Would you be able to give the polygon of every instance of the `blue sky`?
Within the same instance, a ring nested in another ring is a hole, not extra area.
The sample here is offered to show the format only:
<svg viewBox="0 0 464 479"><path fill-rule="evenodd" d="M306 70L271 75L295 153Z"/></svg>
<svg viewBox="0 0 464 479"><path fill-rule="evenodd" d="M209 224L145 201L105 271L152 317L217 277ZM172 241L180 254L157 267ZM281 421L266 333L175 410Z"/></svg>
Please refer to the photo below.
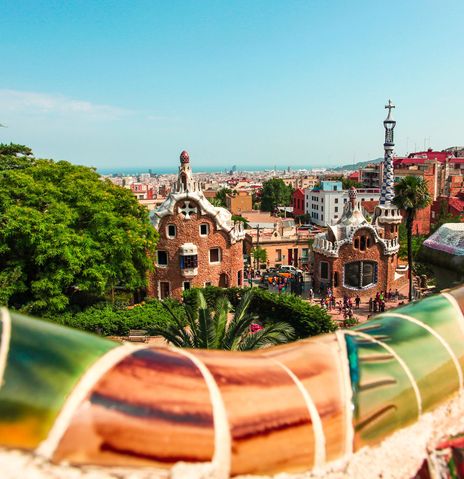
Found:
<svg viewBox="0 0 464 479"><path fill-rule="evenodd" d="M110 1L106 0L0 0L0 122L9 126L0 130L0 141L31 145L37 155L100 167L166 167L177 163L180 150L189 150L194 169L203 166L328 166L382 157L384 103L391 97L395 104L397 150L400 154L429 145L438 149L464 143L464 38L462 31L464 8L463 0L319 1L273 0Z"/></svg>

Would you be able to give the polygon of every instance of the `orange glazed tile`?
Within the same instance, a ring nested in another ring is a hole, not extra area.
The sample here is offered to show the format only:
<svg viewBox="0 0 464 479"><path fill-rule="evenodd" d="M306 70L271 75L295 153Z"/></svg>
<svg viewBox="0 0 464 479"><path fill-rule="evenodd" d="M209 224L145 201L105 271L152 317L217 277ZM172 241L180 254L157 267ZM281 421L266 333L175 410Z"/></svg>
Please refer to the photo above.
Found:
<svg viewBox="0 0 464 479"><path fill-rule="evenodd" d="M211 461L214 450L214 426L209 391L201 373L191 360L177 352L166 349L147 348L135 352L120 362L99 381L90 393L86 401L81 404L54 455L54 461L67 461L72 463L120 466L148 465L158 467L169 467L178 461L197 462Z"/></svg>
<svg viewBox="0 0 464 479"><path fill-rule="evenodd" d="M232 444L231 474L271 474L284 471L300 471L310 469L314 463L314 433L308 409L302 394L293 380L286 371L272 360L253 353L210 351L206 352L197 350L191 353L205 363L216 381L224 401L230 427Z"/></svg>

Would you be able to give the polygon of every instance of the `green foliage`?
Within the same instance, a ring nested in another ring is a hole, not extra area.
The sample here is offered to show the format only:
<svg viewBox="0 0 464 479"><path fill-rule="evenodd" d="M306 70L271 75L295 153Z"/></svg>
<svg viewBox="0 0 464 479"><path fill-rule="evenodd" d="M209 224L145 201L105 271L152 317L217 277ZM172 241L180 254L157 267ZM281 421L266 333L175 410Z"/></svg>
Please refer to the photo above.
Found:
<svg viewBox="0 0 464 479"><path fill-rule="evenodd" d="M446 200L442 199L440 202L438 215L435 222L432 226L431 233L435 232L441 226L446 223L459 223L463 221L462 215L456 216L448 212L448 205Z"/></svg>
<svg viewBox="0 0 464 479"><path fill-rule="evenodd" d="M407 254L409 271L413 271L414 254L418 252L414 252L413 243L413 224L417 211L426 207L432 202L432 198L428 190L427 184L423 177L410 176L402 177L395 187L395 197L393 201L394 205L406 212L406 227L407 249ZM413 300L413 275L409 274L409 301ZM416 241L416 248L420 249L422 243L420 239Z"/></svg>
<svg viewBox="0 0 464 479"><path fill-rule="evenodd" d="M267 261L267 251L263 248L259 246L257 246L251 250L251 255L254 261L258 263L258 265Z"/></svg>
<svg viewBox="0 0 464 479"><path fill-rule="evenodd" d="M345 328L349 328L359 324L359 319L356 317L354 316L350 318L349 317L343 321L343 327Z"/></svg>
<svg viewBox="0 0 464 479"><path fill-rule="evenodd" d="M248 228L249 224L248 220L242 216L240 215L232 215L232 221L237 222L242 222L244 227L244 228Z"/></svg>
<svg viewBox="0 0 464 479"><path fill-rule="evenodd" d="M129 190L115 186L110 181L103 181L93 169L64 162L29 158L30 150L16 145L0 145L0 151L7 151L9 155L0 155L0 284L2 288L0 303L37 314L52 313L66 310L74 300L86 295L101 297L118 287L133 291L146 287L146 272L152 266L146 253L154 251L158 235L149 221L147 210L140 205ZM15 149L18 156L9 154Z"/></svg>
<svg viewBox="0 0 464 479"><path fill-rule="evenodd" d="M231 189L227 188L220 188L216 194L215 201L215 206L227 207L226 199L226 196L234 193Z"/></svg>
<svg viewBox="0 0 464 479"><path fill-rule="evenodd" d="M393 203L408 214L412 214L412 218L413 220L417 211L426 207L432 202L432 198L428 190L427 184L423 177L415 176L407 176L401 178L399 182L395 184L395 196Z"/></svg>
<svg viewBox="0 0 464 479"><path fill-rule="evenodd" d="M342 182L342 188L346 190L350 189L352 187L358 188L362 188L363 186L363 184L354 180L348 178L344 176L342 176L338 179Z"/></svg>
<svg viewBox="0 0 464 479"><path fill-rule="evenodd" d="M264 211L274 212L278 206L289 206L291 203L291 198L292 190L291 186L287 186L281 178L273 178L263 183L263 186L261 200L261 209Z"/></svg>
<svg viewBox="0 0 464 479"><path fill-rule="evenodd" d="M336 327L329 314L317 305L313 305L306 302L299 297L291 294L287 294L281 295L257 288L253 289L253 297L249 309L250 313L255 314L263 323L280 322L284 321L289 323L295 330L298 339L334 331ZM201 290L208 305L213 306L219 297L225 293L232 306L236 306L239 302L243 295L248 289L240 288L230 288L224 289L216 287L208 287ZM193 289L184 291L184 303L196 308L197 300L197 289Z"/></svg>
<svg viewBox="0 0 464 479"><path fill-rule="evenodd" d="M193 305L185 304L187 328L183 327L182 322L168 305L166 308L172 316L173 322L166 327L155 327L150 330L151 334L160 335L177 347L232 350L253 350L268 345L273 345L286 343L294 338L294 330L288 323L276 322L264 325L263 329L252 334L249 327L257 320L256 316L249 313L249 307L253 298L254 293L251 289L244 293L239 303L236 305L233 318L229 320L230 303L224 293L217 297L214 306L208 305L201 290L195 290L196 299Z"/></svg>
<svg viewBox="0 0 464 479"><path fill-rule="evenodd" d="M407 230L405 224L399 224L399 236L400 248L398 254L399 258L403 259L407 259ZM418 260L423 243L427 237L423 235L417 235L411 237L412 251L412 256L414 261Z"/></svg>
<svg viewBox="0 0 464 479"><path fill-rule="evenodd" d="M150 300L144 304L138 305L129 309L125 306L120 306L107 303L102 303L89 307L85 311L74 314L68 312L46 318L59 324L99 334L105 336L127 336L130 329L140 329L149 330L156 327L168 327L172 322L172 318L163 305L165 302L169 307L176 314L180 324L185 325L185 312L183 307L179 302L172 300L166 300L162 302L158 300Z"/></svg>

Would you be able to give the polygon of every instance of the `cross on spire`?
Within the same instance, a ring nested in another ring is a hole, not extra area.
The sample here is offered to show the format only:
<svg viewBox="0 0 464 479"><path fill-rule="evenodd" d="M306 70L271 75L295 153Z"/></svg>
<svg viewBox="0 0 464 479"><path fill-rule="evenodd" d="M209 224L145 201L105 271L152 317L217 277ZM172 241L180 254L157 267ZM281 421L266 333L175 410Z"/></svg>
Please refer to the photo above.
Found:
<svg viewBox="0 0 464 479"><path fill-rule="evenodd" d="M388 116L392 115L391 114L391 110L395 108L395 106L389 98L387 106L386 104L384 108L389 110Z"/></svg>

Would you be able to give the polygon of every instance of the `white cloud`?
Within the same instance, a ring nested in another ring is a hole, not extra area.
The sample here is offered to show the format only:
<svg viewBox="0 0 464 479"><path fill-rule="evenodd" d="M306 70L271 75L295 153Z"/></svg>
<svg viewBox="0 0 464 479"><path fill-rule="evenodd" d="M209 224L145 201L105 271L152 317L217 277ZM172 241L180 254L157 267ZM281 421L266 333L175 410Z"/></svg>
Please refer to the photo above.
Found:
<svg viewBox="0 0 464 479"><path fill-rule="evenodd" d="M0 112L4 113L24 113L37 115L70 116L82 117L100 120L119 119L132 113L130 110L103 104L98 104L83 100L73 99L62 95L34 92L30 92L7 89L0 89Z"/></svg>

